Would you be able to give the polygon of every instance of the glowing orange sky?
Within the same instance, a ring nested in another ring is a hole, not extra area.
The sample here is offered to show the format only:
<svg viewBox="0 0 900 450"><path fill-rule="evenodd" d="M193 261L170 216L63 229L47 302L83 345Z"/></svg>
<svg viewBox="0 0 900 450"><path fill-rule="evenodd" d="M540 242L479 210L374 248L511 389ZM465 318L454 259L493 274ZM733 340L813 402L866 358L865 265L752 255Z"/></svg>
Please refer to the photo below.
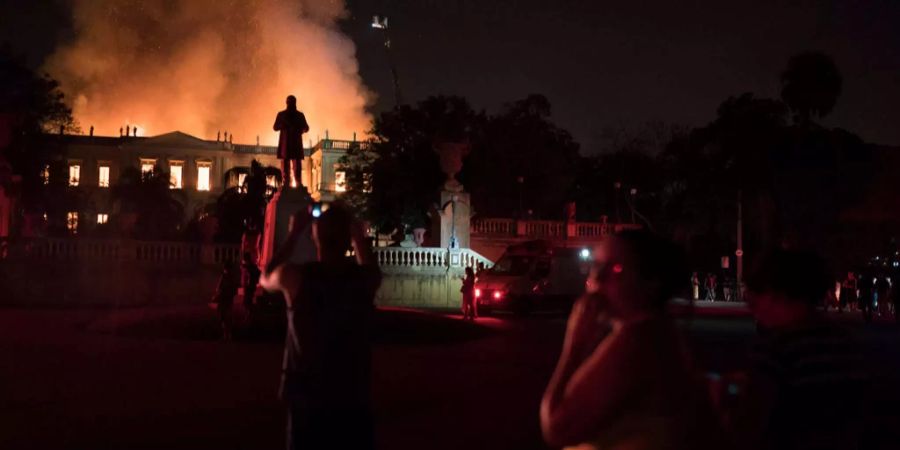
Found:
<svg viewBox="0 0 900 450"><path fill-rule="evenodd" d="M327 128L332 138L350 138L355 131L361 138L370 128L370 118L364 109L373 97L360 80L353 42L341 33L334 24L346 13L341 1L317 0L264 0L224 3L213 0L193 0L189 2L96 0L76 0L74 11L76 40L57 49L47 62L46 70L61 82L83 131L94 125L96 135L118 135L120 127L138 125L139 135L155 135L178 130L206 139L215 139L218 131L233 133L235 143L255 143L258 135L262 144L275 145L278 135L271 129L276 112L284 108L284 98L289 94L297 95L299 108L305 113L311 129L307 141L323 137Z"/></svg>

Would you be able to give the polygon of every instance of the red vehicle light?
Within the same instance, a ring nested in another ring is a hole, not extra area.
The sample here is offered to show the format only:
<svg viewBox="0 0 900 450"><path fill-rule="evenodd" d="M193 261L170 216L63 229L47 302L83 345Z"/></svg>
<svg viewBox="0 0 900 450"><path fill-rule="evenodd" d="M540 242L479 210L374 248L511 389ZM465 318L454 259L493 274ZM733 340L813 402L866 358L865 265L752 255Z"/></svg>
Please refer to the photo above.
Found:
<svg viewBox="0 0 900 450"><path fill-rule="evenodd" d="M503 294L503 293L499 291L495 291L493 295L494 300L495 299L499 299L502 298Z"/></svg>
<svg viewBox="0 0 900 450"><path fill-rule="evenodd" d="M482 294L482 293L481 289L476 288L474 294L476 298L480 298Z"/></svg>

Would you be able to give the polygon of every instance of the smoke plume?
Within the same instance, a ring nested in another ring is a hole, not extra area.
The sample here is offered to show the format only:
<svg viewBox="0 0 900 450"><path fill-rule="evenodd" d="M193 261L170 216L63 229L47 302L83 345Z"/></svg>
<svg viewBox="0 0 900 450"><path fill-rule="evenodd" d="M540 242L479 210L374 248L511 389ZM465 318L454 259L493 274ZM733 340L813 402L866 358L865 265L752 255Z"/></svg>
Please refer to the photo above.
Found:
<svg viewBox="0 0 900 450"><path fill-rule="evenodd" d="M73 43L58 48L45 64L48 72L60 81L73 106L75 117L83 129L93 125L97 134L114 135L127 124L138 127L139 135L153 135L176 130L213 140L218 131L227 131L236 143L254 143L258 135L263 144L274 144L278 138L272 127L276 111L283 109L286 95L297 95L299 109L305 112L311 128L308 138L324 137L326 128L333 138L349 138L353 132L364 133L370 126L365 107L372 96L360 80L353 42L339 31L336 24L346 13L343 0L74 0L73 15L76 34Z"/></svg>

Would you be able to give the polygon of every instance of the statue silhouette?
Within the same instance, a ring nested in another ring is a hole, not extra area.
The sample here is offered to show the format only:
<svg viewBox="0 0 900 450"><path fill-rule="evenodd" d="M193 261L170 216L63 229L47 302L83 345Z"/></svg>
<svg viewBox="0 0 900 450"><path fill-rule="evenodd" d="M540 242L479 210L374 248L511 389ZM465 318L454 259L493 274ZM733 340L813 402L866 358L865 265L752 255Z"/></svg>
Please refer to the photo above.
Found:
<svg viewBox="0 0 900 450"><path fill-rule="evenodd" d="M290 186L290 174L291 161L295 162L293 174L298 186L302 186L301 176L302 166L302 160L304 156L302 142L302 135L310 130L303 112L297 111L296 99L293 95L289 95L286 100L287 108L277 114L273 129L280 132L277 158L282 160L283 187Z"/></svg>

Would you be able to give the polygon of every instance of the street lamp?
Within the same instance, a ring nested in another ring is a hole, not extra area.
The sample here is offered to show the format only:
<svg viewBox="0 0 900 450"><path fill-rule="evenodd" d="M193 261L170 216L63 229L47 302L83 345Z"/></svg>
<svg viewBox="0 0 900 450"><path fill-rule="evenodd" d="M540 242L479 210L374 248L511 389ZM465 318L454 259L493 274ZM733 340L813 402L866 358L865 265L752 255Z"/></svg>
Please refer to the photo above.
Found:
<svg viewBox="0 0 900 450"><path fill-rule="evenodd" d="M633 187L630 191L630 201L631 219L631 223L634 224L635 222L635 197L637 193L637 189Z"/></svg>
<svg viewBox="0 0 900 450"><path fill-rule="evenodd" d="M620 209L619 202L619 192L622 186L622 183L618 181L614 182L615 196L616 223L619 224L621 223Z"/></svg>
<svg viewBox="0 0 900 450"><path fill-rule="evenodd" d="M518 215L519 219L523 219L523 208L524 200L523 193L525 177L521 175L517 177L517 181L519 189L519 200Z"/></svg>
<svg viewBox="0 0 900 450"><path fill-rule="evenodd" d="M384 46L386 51L394 85L395 103L395 107L399 108L401 104L401 94L398 75L391 48L390 31L388 17L375 15L371 24L371 28L381 30L384 34Z"/></svg>

